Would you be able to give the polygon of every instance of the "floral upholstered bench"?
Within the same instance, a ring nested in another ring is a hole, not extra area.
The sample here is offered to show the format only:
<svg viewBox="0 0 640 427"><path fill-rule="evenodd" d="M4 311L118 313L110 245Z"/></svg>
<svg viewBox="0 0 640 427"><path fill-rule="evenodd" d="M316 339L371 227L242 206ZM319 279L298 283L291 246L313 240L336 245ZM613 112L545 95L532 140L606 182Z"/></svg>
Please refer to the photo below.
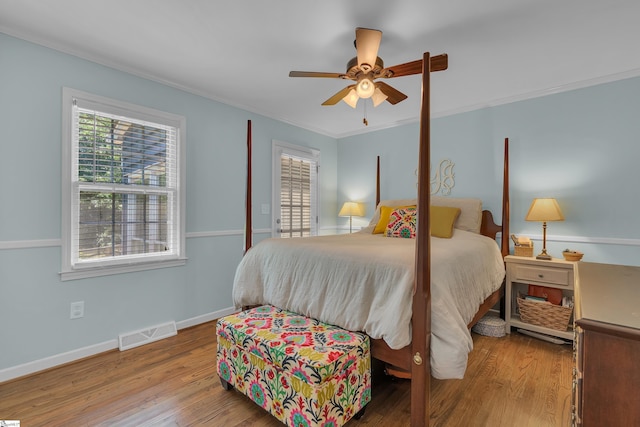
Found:
<svg viewBox="0 0 640 427"><path fill-rule="evenodd" d="M358 418L363 414L365 405L371 400L370 345L368 336L362 333L351 332L301 315L266 305L221 318L217 324L217 371L224 388L228 390L235 388L288 426L314 426L329 427L342 426L353 417Z"/></svg>

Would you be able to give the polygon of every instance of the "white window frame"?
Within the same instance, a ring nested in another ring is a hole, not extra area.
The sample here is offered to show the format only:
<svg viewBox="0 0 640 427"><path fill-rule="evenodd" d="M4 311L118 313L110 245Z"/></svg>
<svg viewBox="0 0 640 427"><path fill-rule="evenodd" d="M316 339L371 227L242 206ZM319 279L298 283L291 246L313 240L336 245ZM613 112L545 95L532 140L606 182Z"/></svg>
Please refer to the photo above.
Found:
<svg viewBox="0 0 640 427"><path fill-rule="evenodd" d="M281 237L280 228L281 205L280 192L281 187L280 183L281 175L281 155L284 154L288 156L316 163L315 179L312 178L311 189L311 229L310 234L313 236L318 235L318 226L319 220L318 215L320 202L319 197L318 185L320 177L320 151L316 149L300 146L276 140L272 140L272 233L272 237Z"/></svg>
<svg viewBox="0 0 640 427"><path fill-rule="evenodd" d="M62 171L61 175L62 211L61 239L62 243L62 265L60 276L63 281L184 265L186 264L185 237L185 184L186 172L185 163L186 121L185 117L100 96L65 87L62 94ZM79 193L77 137L73 134L77 132L73 121L74 111L74 104L106 113L127 117L133 119L162 124L176 128L176 167L174 191L178 204L170 220L170 232L175 246L166 253L149 253L87 261L78 259L78 246L74 237L78 228L78 206L73 204Z"/></svg>

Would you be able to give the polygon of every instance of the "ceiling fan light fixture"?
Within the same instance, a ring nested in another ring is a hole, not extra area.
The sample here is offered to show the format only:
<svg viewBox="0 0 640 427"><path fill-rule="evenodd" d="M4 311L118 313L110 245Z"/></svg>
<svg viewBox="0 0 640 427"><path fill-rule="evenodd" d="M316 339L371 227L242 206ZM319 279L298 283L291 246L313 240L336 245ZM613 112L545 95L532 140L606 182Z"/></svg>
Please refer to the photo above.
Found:
<svg viewBox="0 0 640 427"><path fill-rule="evenodd" d="M356 108L359 97L355 90L351 89L348 93L342 100L351 107L355 109Z"/></svg>
<svg viewBox="0 0 640 427"><path fill-rule="evenodd" d="M374 107L376 107L386 100L389 97L385 94L376 86L374 92L372 96L372 100Z"/></svg>
<svg viewBox="0 0 640 427"><path fill-rule="evenodd" d="M354 82L339 91L321 104L325 106L334 105L343 100L355 110L359 98L371 98L375 108L385 101L393 105L407 99L407 95L378 79L384 79L421 74L423 69L423 58L413 61L385 68L383 60L377 55L379 50L382 32L378 30L359 27L356 30L356 39L354 43L357 55L348 61L346 71L343 73L325 72L291 71L288 77L338 78ZM448 66L447 53L435 56L430 56L430 72L446 70Z"/></svg>
<svg viewBox="0 0 640 427"><path fill-rule="evenodd" d="M356 92L360 98L369 98L373 95L375 90L375 86L373 80L367 75L363 75L358 78L358 82L356 86Z"/></svg>

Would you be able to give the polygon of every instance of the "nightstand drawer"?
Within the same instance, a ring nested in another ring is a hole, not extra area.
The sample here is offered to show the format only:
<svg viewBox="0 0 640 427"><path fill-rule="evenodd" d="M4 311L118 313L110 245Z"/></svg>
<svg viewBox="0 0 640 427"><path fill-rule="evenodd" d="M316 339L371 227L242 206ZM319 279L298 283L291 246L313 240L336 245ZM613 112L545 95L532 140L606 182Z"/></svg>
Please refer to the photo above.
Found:
<svg viewBox="0 0 640 427"><path fill-rule="evenodd" d="M532 267L521 265L515 265L515 277L517 281L532 281L541 282L564 286L571 286L570 275L571 271L566 269L538 267Z"/></svg>

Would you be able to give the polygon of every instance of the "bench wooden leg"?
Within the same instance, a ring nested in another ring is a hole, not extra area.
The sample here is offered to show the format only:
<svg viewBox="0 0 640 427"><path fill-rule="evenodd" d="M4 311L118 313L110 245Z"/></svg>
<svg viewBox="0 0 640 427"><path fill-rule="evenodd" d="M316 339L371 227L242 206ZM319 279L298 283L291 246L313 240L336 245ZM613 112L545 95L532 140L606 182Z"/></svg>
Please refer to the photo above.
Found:
<svg viewBox="0 0 640 427"><path fill-rule="evenodd" d="M220 377L220 381L222 386L224 390L229 391L233 389L233 385L229 384L228 382L221 378Z"/></svg>
<svg viewBox="0 0 640 427"><path fill-rule="evenodd" d="M365 413L366 407L363 408L352 417L357 420L361 419L364 415Z"/></svg>

